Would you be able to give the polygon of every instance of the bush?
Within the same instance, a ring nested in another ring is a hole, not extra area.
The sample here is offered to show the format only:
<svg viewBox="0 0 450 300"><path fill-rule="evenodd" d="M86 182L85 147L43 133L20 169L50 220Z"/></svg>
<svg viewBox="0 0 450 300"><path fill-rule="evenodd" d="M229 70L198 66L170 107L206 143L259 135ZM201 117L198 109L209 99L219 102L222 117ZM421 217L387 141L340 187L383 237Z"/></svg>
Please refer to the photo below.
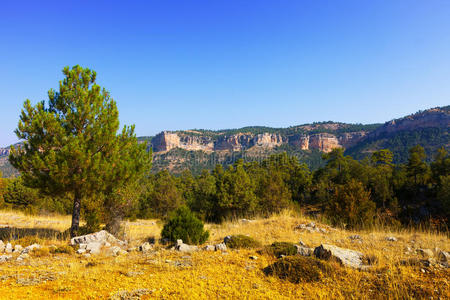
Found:
<svg viewBox="0 0 450 300"><path fill-rule="evenodd" d="M206 241L209 237L209 232L204 229L204 225L187 207L183 206L176 210L165 224L161 233L161 238L166 238L173 242L174 242L178 239L182 239L185 242L189 244L201 244Z"/></svg>
<svg viewBox="0 0 450 300"><path fill-rule="evenodd" d="M50 254L50 250L49 249L45 247L40 247L42 248L36 248L31 251L31 255L34 257L44 257L49 255Z"/></svg>
<svg viewBox="0 0 450 300"><path fill-rule="evenodd" d="M326 214L333 224L334 225L343 225L344 227L353 228L366 227L372 225L375 217L376 209L375 203L371 199L370 192L365 189L362 183L353 179L346 184L337 186L329 204L326 210Z"/></svg>
<svg viewBox="0 0 450 300"><path fill-rule="evenodd" d="M300 256L289 256L278 260L278 261L271 265L267 267L263 270L266 275L270 275L279 277L281 279L287 280L293 283L308 282L316 282L321 280L324 275L330 275L333 269L328 263L317 260L316 258Z"/></svg>
<svg viewBox="0 0 450 300"><path fill-rule="evenodd" d="M237 249L242 248L246 248L248 249L261 247L261 243L252 238L248 236L242 235L234 235L227 239L226 242L225 242L228 248Z"/></svg>
<svg viewBox="0 0 450 300"><path fill-rule="evenodd" d="M62 254L60 253L69 254L73 254L75 252L74 248L68 245L63 245L53 248L50 249L50 253L55 254Z"/></svg>
<svg viewBox="0 0 450 300"><path fill-rule="evenodd" d="M296 246L292 243L288 242L274 242L273 244L264 248L263 252L276 257L280 257L281 255L288 256L295 255L297 254L297 250Z"/></svg>

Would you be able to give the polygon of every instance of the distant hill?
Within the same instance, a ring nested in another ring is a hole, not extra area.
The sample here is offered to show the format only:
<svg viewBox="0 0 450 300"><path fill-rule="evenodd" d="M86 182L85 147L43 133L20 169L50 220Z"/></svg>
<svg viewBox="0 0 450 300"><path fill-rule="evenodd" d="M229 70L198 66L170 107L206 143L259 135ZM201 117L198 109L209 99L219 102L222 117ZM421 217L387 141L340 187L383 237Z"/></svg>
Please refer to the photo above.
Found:
<svg viewBox="0 0 450 300"><path fill-rule="evenodd" d="M213 131L200 129L161 132L155 136L138 137L138 141L142 143L147 142L153 150L154 159L153 171L167 169L174 173L180 173L187 168L197 175L203 169L212 169L217 164L229 165L242 158L246 161L260 160L274 153L286 152L297 157L312 169L316 169L323 164L321 156L335 148L345 148L348 155L361 159L379 149L387 148L394 152L394 158L396 163L406 161L408 156L408 149L415 145L420 144L424 147L430 159L440 147L450 148L450 106L427 109L399 119L380 124L350 124L328 121L282 128L276 128L257 126ZM0 168L6 177L16 174L14 170L6 160L8 149L0 149Z"/></svg>

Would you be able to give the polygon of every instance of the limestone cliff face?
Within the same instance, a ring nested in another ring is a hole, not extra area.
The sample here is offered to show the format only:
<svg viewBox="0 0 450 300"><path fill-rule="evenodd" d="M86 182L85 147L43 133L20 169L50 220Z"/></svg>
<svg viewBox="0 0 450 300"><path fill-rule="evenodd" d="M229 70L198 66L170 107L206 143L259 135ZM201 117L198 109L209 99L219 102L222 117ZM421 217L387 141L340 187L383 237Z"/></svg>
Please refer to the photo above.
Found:
<svg viewBox="0 0 450 300"><path fill-rule="evenodd" d="M240 151L249 149L255 147L259 147L269 149L286 144L302 150L311 150L316 149L323 152L329 152L333 149L353 144L365 135L364 131L355 134L347 133L339 137L333 134L326 133L312 134L300 134L288 136L275 133L265 133L259 134L241 133L230 135L218 135L215 137L196 135L190 135L183 132L162 132L154 137L151 144L154 152L165 152L175 148L179 148L187 150L216 151Z"/></svg>
<svg viewBox="0 0 450 300"><path fill-rule="evenodd" d="M342 147L339 143L338 139L335 135L327 133L321 133L319 134L314 134L310 136L309 143L309 149L317 149L320 151L327 153L332 151L333 149Z"/></svg>
<svg viewBox="0 0 450 300"><path fill-rule="evenodd" d="M382 126L370 133L370 137L375 137L382 134L387 134L400 131L431 127L446 128L450 128L450 113L448 109L440 108L434 108L428 110L411 115L398 119L387 122Z"/></svg>
<svg viewBox="0 0 450 300"><path fill-rule="evenodd" d="M356 131L358 132L345 133L341 134L338 138L339 144L343 146L345 148L349 148L355 145L364 138L367 134L367 132L363 131Z"/></svg>
<svg viewBox="0 0 450 300"><path fill-rule="evenodd" d="M153 138L151 144L154 152L168 151L175 148L180 148L188 150L192 150L213 151L214 147L214 144L211 138L201 136L181 134L176 133L172 132L164 131L157 135Z"/></svg>

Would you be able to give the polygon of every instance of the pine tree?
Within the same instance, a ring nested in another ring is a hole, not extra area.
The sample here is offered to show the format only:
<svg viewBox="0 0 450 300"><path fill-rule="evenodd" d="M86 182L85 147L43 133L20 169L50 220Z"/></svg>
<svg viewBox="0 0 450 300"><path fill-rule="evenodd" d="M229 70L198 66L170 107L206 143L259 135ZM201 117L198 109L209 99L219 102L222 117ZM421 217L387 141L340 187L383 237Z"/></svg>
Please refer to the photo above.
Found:
<svg viewBox="0 0 450 300"><path fill-rule="evenodd" d="M38 188L43 192L52 195L66 194L73 196L73 206L71 236L76 236L79 226L82 201L92 199L100 195L110 195L118 188L133 181L149 169L151 157L146 151L146 144L138 145L134 132L134 127L124 127L121 133L117 135L119 128L118 110L115 102L107 91L96 84L96 72L76 65L71 69L67 67L63 68L64 80L59 82L59 93L51 89L48 93L48 107L43 100L33 107L29 100L25 101L18 126L15 132L19 139L24 140L23 147L12 149L9 159L13 166L19 170L27 186Z"/></svg>

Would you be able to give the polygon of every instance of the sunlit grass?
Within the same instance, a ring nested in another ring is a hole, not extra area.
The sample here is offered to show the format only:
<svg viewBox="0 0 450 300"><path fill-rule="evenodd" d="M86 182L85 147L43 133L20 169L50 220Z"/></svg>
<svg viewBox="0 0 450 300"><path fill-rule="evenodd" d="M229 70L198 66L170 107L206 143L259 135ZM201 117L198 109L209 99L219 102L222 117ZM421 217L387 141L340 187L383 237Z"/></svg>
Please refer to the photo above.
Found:
<svg viewBox="0 0 450 300"><path fill-rule="evenodd" d="M230 251L226 254L219 252L199 252L189 255L162 249L148 254L134 253L117 257L95 257L87 259L73 254L47 253L38 257L33 256L23 264L15 261L0 264L0 299L36 299L43 298L98 299L107 298L122 290L147 289L149 294L142 298L185 299L243 299L304 299L401 298L422 298L445 299L449 297L450 271L442 268L423 268L419 266L401 266L397 263L402 259L418 256L414 252L406 253L406 247L450 250L450 245L447 233L438 234L428 231L418 231L411 228L392 232L376 229L368 231L350 231L331 229L321 224L316 224L330 232L322 233L293 230L299 224L313 221L289 210L266 219L258 218L250 222L230 221L220 225L214 224L205 225L211 233L208 243L219 243L226 235L239 234L249 235L266 246L276 241L299 242L299 240L311 247L327 243L373 255L379 259L373 271L363 272L339 266L335 275L325 277L319 282L294 284L271 276L264 275L262 269L276 260L273 256L257 254L257 249ZM70 227L70 216L31 216L9 211L0 211L0 224L23 228L43 228L51 230L64 231ZM159 239L162 223L156 220L139 220L123 223L131 245L138 245L148 238ZM48 247L53 244L61 245L69 241L52 238L40 238L40 242ZM353 241L347 237L358 233L363 241ZM385 241L386 235L398 238L397 242ZM249 256L257 256L258 260L251 260Z"/></svg>

